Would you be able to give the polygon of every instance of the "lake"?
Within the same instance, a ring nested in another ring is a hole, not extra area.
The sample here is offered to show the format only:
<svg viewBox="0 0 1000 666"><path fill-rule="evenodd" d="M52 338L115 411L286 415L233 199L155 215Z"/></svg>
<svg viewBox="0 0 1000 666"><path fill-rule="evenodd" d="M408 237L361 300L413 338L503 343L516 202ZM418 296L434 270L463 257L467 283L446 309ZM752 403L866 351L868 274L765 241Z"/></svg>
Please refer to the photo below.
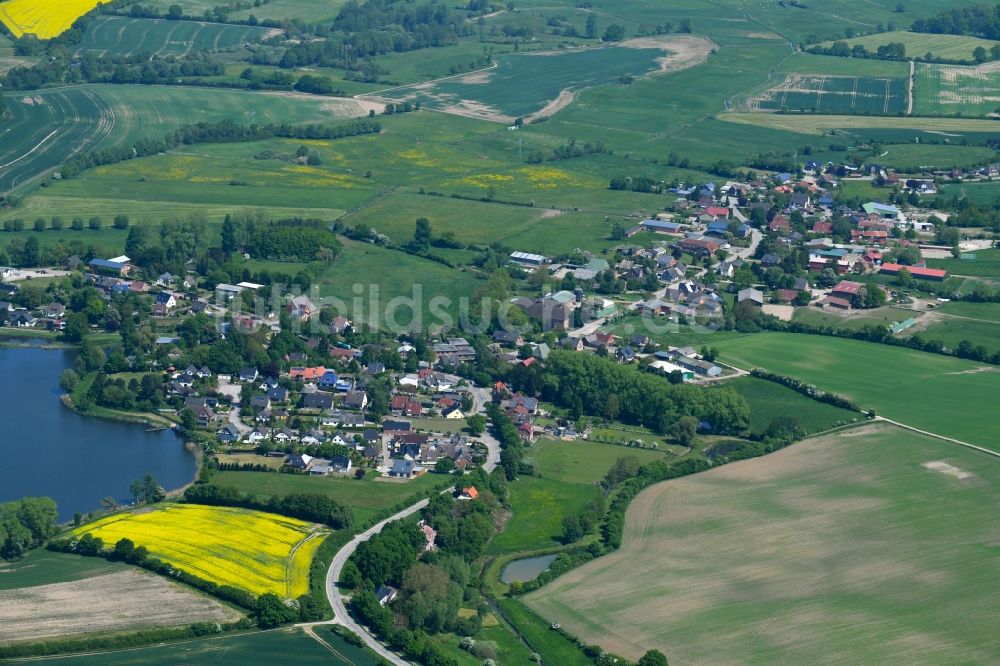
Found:
<svg viewBox="0 0 1000 666"><path fill-rule="evenodd" d="M112 497L122 502L130 502L129 484L149 472L168 490L183 486L195 478L196 460L172 431L146 432L147 426L81 416L64 406L60 399L59 377L64 368L72 365L74 352L33 348L0 348L0 457L0 502L27 496L50 496L58 503L60 520L71 520L75 512L85 513L99 508L102 498Z"/></svg>
<svg viewBox="0 0 1000 666"><path fill-rule="evenodd" d="M516 581L525 582L529 582L535 580L539 575L548 569L557 556L555 555L545 555L529 558L515 560L506 565L502 571L501 580L505 583L510 584Z"/></svg>

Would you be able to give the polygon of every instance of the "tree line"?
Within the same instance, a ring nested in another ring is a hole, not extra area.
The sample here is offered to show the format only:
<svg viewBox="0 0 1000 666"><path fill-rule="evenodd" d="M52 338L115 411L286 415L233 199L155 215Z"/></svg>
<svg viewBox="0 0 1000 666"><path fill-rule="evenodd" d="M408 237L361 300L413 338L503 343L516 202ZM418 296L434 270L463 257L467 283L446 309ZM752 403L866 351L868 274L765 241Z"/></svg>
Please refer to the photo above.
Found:
<svg viewBox="0 0 1000 666"><path fill-rule="evenodd" d="M950 9L928 18L915 19L910 28L915 32L937 34L969 35L994 40L1000 39L1000 6L990 6L986 4Z"/></svg>
<svg viewBox="0 0 1000 666"><path fill-rule="evenodd" d="M336 529L350 529L353 525L353 515L350 508L324 495L304 493L291 494L283 497L273 495L268 501L251 494L244 494L234 487L222 486L211 483L196 483L188 488L184 494L185 501L194 504L237 507L271 512L311 522L321 523Z"/></svg>

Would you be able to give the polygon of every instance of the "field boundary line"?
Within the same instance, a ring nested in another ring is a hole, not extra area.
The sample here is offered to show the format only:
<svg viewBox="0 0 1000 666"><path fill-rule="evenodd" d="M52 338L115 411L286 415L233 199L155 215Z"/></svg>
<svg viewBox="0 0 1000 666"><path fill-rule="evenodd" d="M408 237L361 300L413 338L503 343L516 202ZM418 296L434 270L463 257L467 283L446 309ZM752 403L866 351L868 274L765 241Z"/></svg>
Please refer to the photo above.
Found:
<svg viewBox="0 0 1000 666"><path fill-rule="evenodd" d="M439 82L462 77L498 68L499 63L495 62L487 67L462 73L414 83L395 86L359 94L352 96L355 98L376 97L386 92L414 87L418 85L435 84Z"/></svg>
<svg viewBox="0 0 1000 666"><path fill-rule="evenodd" d="M994 451L993 450L950 437L917 428L894 420L879 416L876 416L875 421L882 421L913 432L959 445L996 457L1000 458L1000 452Z"/></svg>

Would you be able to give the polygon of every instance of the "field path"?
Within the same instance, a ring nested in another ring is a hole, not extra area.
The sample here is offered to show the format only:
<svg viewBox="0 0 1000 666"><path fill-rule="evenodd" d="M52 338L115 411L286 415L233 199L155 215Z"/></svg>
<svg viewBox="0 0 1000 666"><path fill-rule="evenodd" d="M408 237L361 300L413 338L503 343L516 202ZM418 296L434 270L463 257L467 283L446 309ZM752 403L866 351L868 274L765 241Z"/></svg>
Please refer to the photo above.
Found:
<svg viewBox="0 0 1000 666"><path fill-rule="evenodd" d="M913 432L959 445L1000 458L1000 452L993 451L983 447L960 440L921 429L915 427L904 423L878 416L877 415L874 420L888 423Z"/></svg>
<svg viewBox="0 0 1000 666"><path fill-rule="evenodd" d="M286 560L285 573L285 596L288 600L292 598L292 592L294 569L294 562L296 553L302 546L316 538L328 535L330 532L318 526L314 526L313 530L308 536L297 543L291 550Z"/></svg>
<svg viewBox="0 0 1000 666"><path fill-rule="evenodd" d="M909 61L909 72L907 92L907 108L906 115L912 115L913 109L913 92L915 80L915 62L912 60Z"/></svg>

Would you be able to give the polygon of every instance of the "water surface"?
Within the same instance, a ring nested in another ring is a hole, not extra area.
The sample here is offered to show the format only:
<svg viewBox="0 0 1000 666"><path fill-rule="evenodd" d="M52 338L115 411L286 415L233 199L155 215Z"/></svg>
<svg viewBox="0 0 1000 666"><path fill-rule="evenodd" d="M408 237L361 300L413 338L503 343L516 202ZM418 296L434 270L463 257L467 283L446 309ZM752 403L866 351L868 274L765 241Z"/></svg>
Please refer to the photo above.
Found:
<svg viewBox="0 0 1000 666"><path fill-rule="evenodd" d="M59 377L64 368L72 366L73 352L35 348L0 348L0 502L27 496L50 496L58 503L61 520L70 520L76 512L84 513L99 508L102 498L112 497L121 502L130 502L129 484L149 472L168 490L180 487L193 480L196 467L195 458L172 431L147 432L147 426L81 416L64 406L60 399Z"/></svg>

